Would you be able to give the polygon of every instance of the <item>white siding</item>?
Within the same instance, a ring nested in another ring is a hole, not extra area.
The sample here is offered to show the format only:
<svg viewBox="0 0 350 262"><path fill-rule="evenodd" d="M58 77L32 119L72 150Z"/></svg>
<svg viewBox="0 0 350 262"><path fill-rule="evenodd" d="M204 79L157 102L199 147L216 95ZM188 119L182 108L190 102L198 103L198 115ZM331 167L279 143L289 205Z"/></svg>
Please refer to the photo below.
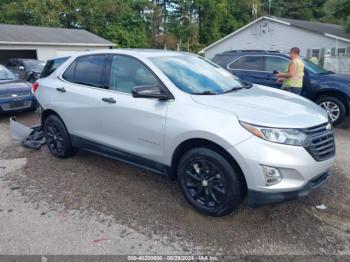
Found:
<svg viewBox="0 0 350 262"><path fill-rule="evenodd" d="M330 49L338 46L339 48L344 47L350 47L350 43L339 40L338 42L333 38L301 29L265 19L262 19L255 24L228 38L210 48L205 51L205 57L210 59L219 53L230 50L245 49L254 49L277 50L288 53L291 47L296 46L301 49L301 54L306 57L307 48L319 49L323 48Z"/></svg>

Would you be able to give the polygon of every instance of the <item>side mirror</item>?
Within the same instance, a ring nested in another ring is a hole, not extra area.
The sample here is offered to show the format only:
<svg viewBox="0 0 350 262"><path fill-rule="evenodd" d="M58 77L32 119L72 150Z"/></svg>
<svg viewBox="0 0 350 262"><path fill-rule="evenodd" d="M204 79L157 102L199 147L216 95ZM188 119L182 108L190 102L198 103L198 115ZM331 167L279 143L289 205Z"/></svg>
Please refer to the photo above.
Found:
<svg viewBox="0 0 350 262"><path fill-rule="evenodd" d="M147 85L143 86L137 86L132 89L132 96L135 98L148 98L162 100L167 100L171 99L171 97L167 92L166 93L162 87L155 85Z"/></svg>
<svg viewBox="0 0 350 262"><path fill-rule="evenodd" d="M20 70L24 70L24 66L19 66L18 69Z"/></svg>

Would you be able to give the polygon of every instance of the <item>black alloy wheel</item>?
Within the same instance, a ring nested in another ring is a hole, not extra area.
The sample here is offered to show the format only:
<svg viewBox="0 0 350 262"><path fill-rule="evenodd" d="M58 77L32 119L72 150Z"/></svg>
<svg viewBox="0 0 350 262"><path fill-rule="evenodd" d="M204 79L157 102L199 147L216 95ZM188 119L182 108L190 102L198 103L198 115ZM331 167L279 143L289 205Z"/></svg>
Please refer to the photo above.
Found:
<svg viewBox="0 0 350 262"><path fill-rule="evenodd" d="M54 115L50 115L45 121L44 128L44 133L47 145L51 153L55 156L59 158L65 158L70 156L75 153L75 149L72 147L69 135L62 121L58 117Z"/></svg>
<svg viewBox="0 0 350 262"><path fill-rule="evenodd" d="M185 185L186 189L195 201L200 205L210 208L216 207L223 203L227 196L224 184L225 182L221 174L221 171L212 163L208 161L204 160L199 160L188 163L186 168L185 181Z"/></svg>
<svg viewBox="0 0 350 262"><path fill-rule="evenodd" d="M188 202L197 210L205 214L213 216L223 216L232 212L241 202L245 191L243 185L245 185L240 176L238 175L240 171L236 166L231 164L223 155L209 148L195 148L188 151L181 159L178 165L177 175L182 192Z"/></svg>

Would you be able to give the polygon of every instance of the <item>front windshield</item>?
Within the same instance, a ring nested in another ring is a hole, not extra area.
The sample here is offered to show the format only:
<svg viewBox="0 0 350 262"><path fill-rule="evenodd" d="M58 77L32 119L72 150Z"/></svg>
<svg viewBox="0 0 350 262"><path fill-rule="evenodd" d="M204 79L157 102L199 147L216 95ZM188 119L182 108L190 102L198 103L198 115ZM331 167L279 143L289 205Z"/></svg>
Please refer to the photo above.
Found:
<svg viewBox="0 0 350 262"><path fill-rule="evenodd" d="M32 71L37 71L41 72L43 69L45 65L45 62L39 60L35 61L37 60L31 60L33 61L27 60L29 61L24 61L24 63L29 70Z"/></svg>
<svg viewBox="0 0 350 262"><path fill-rule="evenodd" d="M182 91L192 94L220 94L244 87L244 84L238 79L230 73L215 64L208 61L200 57L192 55L182 55L180 56L164 56L151 58L152 62Z"/></svg>
<svg viewBox="0 0 350 262"><path fill-rule="evenodd" d="M307 68L311 73L320 74L325 74L329 72L327 71L318 65L309 60L305 58L303 58L303 61L306 69Z"/></svg>
<svg viewBox="0 0 350 262"><path fill-rule="evenodd" d="M1 65L0 66L0 80L12 80L16 78L12 72L5 67Z"/></svg>

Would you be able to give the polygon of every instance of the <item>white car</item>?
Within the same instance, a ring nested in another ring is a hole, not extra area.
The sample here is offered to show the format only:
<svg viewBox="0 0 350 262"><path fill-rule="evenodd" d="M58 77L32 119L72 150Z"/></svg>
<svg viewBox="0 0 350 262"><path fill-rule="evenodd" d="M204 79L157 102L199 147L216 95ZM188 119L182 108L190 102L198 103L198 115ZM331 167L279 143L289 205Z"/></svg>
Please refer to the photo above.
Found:
<svg viewBox="0 0 350 262"><path fill-rule="evenodd" d="M79 148L117 159L177 179L185 197L191 205L201 212L215 216L222 216L231 212L239 205L247 193L249 205L256 206L304 196L324 183L328 178L328 171L335 158L335 146L332 130L326 112L313 103L301 97L287 92L242 82L225 70L199 56L180 52L150 50L116 49L81 53L71 57L50 75L37 81L33 86L33 91L43 109L42 120L48 147L53 155L60 158L69 157Z"/></svg>

